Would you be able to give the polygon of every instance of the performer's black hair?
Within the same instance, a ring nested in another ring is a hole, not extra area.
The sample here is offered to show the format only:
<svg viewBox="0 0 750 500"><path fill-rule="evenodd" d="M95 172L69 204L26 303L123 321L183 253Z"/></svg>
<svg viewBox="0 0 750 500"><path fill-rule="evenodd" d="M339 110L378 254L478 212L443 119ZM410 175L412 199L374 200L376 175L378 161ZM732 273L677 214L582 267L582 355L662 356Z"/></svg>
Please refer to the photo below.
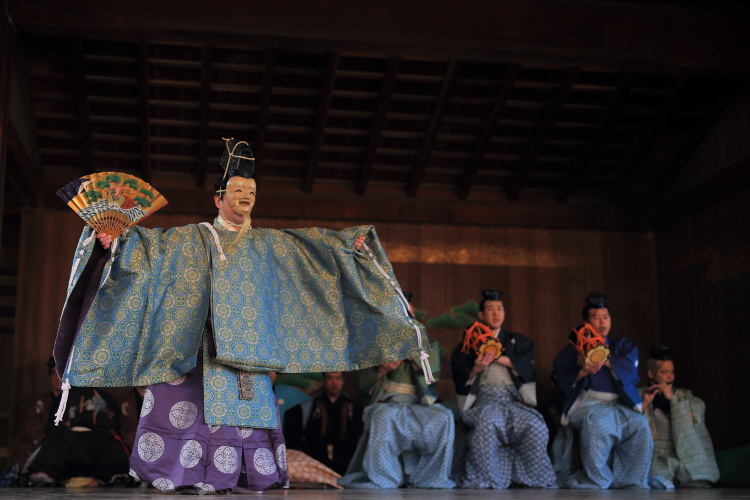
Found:
<svg viewBox="0 0 750 500"><path fill-rule="evenodd" d="M482 298L479 307L479 311L484 311L485 303L488 301L501 301L503 293L502 291L494 290L484 290L481 292Z"/></svg>
<svg viewBox="0 0 750 500"><path fill-rule="evenodd" d="M606 302L606 296L598 292L593 291L587 295L585 299L586 303L582 310L582 315L584 320L588 321L591 309L608 309Z"/></svg>

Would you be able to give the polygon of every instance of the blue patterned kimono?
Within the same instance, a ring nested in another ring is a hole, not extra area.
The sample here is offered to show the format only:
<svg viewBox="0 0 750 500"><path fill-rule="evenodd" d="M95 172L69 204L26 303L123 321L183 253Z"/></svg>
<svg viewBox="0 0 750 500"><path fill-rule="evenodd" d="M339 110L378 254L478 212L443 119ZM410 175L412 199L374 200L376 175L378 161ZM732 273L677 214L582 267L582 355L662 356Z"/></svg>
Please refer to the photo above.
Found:
<svg viewBox="0 0 750 500"><path fill-rule="evenodd" d="M624 338L616 339L608 337L606 341L611 352L610 362L612 369L604 367L596 374L576 380L581 367L578 363L578 351L571 345L566 346L554 359L554 377L558 389L565 399L562 421L563 425L553 444L552 457L559 487L587 489L628 488L648 489L648 475L653 444L647 421L640 411L641 399L637 389L638 377L638 352L634 342ZM581 469L576 471L573 447L575 431L580 435Z"/></svg>
<svg viewBox="0 0 750 500"><path fill-rule="evenodd" d="M355 370L418 355L422 341L428 348L423 326L408 315L392 268L372 226L350 228L339 232L316 228L293 230L252 229L225 255L224 251L237 235L216 225L213 233L208 225L191 225L164 230L135 227L122 236L113 252L104 252L87 227L78 245L66 302L54 349L60 375L73 386L131 386L173 381L194 368L209 317L205 356L210 362L204 370L205 419L208 424L276 428L278 418L266 372L310 372ZM353 243L360 234L368 236L364 248L355 254Z"/></svg>

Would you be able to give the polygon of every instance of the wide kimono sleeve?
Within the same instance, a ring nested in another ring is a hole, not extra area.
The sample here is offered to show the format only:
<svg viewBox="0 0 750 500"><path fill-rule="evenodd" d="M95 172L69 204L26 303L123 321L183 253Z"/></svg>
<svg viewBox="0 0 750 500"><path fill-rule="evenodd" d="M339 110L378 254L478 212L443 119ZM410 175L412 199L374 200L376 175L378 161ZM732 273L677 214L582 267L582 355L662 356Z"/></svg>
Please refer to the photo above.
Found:
<svg viewBox="0 0 750 500"><path fill-rule="evenodd" d="M466 353L462 352L463 340L453 349L451 356L452 377L454 382L456 393L460 395L468 395L471 389L471 384L468 384L470 375L475 363L477 356L473 351ZM464 331L464 336L467 334Z"/></svg>
<svg viewBox="0 0 750 500"><path fill-rule="evenodd" d="M438 395L437 382L440 378L441 373L440 352L439 341L432 341L430 345L431 354L429 360L429 366L435 382L428 385L421 363L420 356L416 355L404 361L407 365L411 380L415 388L419 403L425 405L432 405L437 399ZM358 383L361 392L369 397L368 405L377 403L383 394L386 381L389 378L387 374L378 380L380 366L375 366L358 371Z"/></svg>
<svg viewBox="0 0 750 500"><path fill-rule="evenodd" d="M535 371L533 361L533 354L534 344L532 340L522 334L510 332L506 332L507 336L504 344L505 350L503 354L508 357L513 365L512 375L517 386L526 383L535 382Z"/></svg>
<svg viewBox="0 0 750 500"><path fill-rule="evenodd" d="M618 339L608 339L608 344L611 351L611 357L608 359L612 367L612 372L620 395L626 405L634 409L640 410L641 404L641 398L638 388L639 377L638 370L638 350L636 344L632 341L626 338L620 338Z"/></svg>
<svg viewBox="0 0 750 500"><path fill-rule="evenodd" d="M59 374L73 386L132 386L171 381L183 375L195 366L209 307L210 271L210 257L199 226L191 225L167 230L133 227L117 240L110 251L104 252L90 228L85 228L76 252L68 293L55 343L55 355Z"/></svg>
<svg viewBox="0 0 750 500"><path fill-rule="evenodd" d="M390 263L372 226L363 226L338 231L316 228L279 231L267 229L254 229L229 249L223 261L218 252L219 247L228 248L235 235L225 231L218 231L219 246L213 248L212 289L213 338L218 362L241 370L252 371L277 371L287 373L357 370L411 357L429 350L424 326L409 316L406 303ZM367 236L361 252L355 252L354 243L358 236Z"/></svg>
<svg viewBox="0 0 750 500"><path fill-rule="evenodd" d="M672 437L676 453L683 466L689 473L693 481L702 480L712 482L718 481L720 474L716 461L712 442L705 423L705 403L686 389L676 389L670 401L670 406Z"/></svg>
<svg viewBox="0 0 750 500"><path fill-rule="evenodd" d="M566 402L565 407L569 407L573 400L580 391L583 379L579 382L578 377L581 367L578 363L578 353L572 345L567 345L556 355L553 361L553 374L555 384Z"/></svg>

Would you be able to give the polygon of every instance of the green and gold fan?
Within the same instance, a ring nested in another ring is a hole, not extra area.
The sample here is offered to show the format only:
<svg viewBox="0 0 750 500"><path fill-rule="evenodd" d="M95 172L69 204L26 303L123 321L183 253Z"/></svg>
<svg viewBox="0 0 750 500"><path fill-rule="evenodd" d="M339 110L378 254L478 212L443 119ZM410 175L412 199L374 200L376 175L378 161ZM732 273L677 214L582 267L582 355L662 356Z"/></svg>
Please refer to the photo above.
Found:
<svg viewBox="0 0 750 500"><path fill-rule="evenodd" d="M160 193L149 184L135 176L116 172L102 172L88 175L74 180L58 191L57 195L62 199L91 227L98 233L104 233L116 238L128 229L169 203Z"/></svg>

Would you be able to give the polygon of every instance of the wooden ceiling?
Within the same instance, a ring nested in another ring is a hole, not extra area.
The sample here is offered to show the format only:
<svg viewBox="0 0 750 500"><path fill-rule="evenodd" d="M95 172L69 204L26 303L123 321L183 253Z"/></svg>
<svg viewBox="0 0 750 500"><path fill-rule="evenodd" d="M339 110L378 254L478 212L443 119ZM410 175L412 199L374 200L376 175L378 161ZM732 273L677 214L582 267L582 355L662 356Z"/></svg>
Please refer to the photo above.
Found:
<svg viewBox="0 0 750 500"><path fill-rule="evenodd" d="M750 72L749 15L743 2L644 2L535 1L382 3L378 9L359 2L325 2L314 9L303 2L285 1L249 10L247 2L159 2L98 2L76 7L63 0L10 0L8 10L26 58L31 102L41 156L45 204L55 206L54 191L75 177L95 171L123 171L142 176L168 197L171 210L208 214L214 210L208 194L217 174L223 136L246 139L254 146L258 165L260 215L431 222L646 228L684 166Z"/></svg>

